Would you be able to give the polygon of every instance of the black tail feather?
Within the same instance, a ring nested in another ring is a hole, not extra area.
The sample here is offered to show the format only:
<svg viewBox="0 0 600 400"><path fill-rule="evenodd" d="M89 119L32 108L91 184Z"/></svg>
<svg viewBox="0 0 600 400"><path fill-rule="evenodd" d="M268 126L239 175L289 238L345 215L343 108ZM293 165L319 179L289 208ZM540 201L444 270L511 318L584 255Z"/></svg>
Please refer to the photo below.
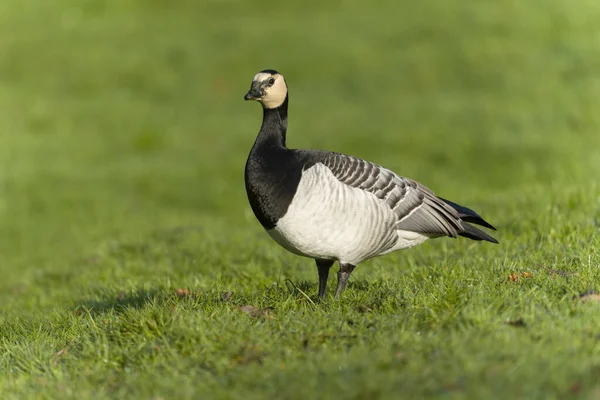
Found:
<svg viewBox="0 0 600 400"><path fill-rule="evenodd" d="M440 197L440 199L452 207L458 212L460 217L462 221L471 223L479 225L496 231L496 228L483 219L481 216L474 211L466 207L460 205L453 202Z"/></svg>
<svg viewBox="0 0 600 400"><path fill-rule="evenodd" d="M463 223L464 231L458 233L459 235L470 239L479 241L483 240L494 243L498 244L499 242L494 238L483 231L467 223Z"/></svg>

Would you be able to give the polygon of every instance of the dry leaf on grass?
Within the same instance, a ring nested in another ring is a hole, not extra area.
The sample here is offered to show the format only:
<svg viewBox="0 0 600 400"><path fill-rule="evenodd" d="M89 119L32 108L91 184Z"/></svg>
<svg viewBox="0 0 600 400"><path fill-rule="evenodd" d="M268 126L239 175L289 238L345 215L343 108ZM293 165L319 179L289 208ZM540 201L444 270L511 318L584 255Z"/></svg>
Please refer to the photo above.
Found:
<svg viewBox="0 0 600 400"><path fill-rule="evenodd" d="M176 289L176 295L180 298L195 298L199 297L199 294L198 293L186 288L180 288Z"/></svg>
<svg viewBox="0 0 600 400"><path fill-rule="evenodd" d="M505 321L506 324L511 326L519 328L523 328L527 327L527 325L525 321L522 318L518 318L514 320L509 320Z"/></svg>
<svg viewBox="0 0 600 400"><path fill-rule="evenodd" d="M521 272L513 273L508 276L508 280L512 282L516 282L519 281L520 278L531 278L533 277L533 273L525 271L523 272Z"/></svg>
<svg viewBox="0 0 600 400"><path fill-rule="evenodd" d="M583 293L578 296L579 300L583 302L600 302L600 295L595 291L591 290Z"/></svg>
<svg viewBox="0 0 600 400"><path fill-rule="evenodd" d="M239 308L239 310L245 313L254 318L261 317L267 317L272 319L274 317L269 313L272 309L271 307L261 308L255 306L247 305L248 306L243 306Z"/></svg>
<svg viewBox="0 0 600 400"><path fill-rule="evenodd" d="M587 295L580 298L582 302L587 302L591 301L596 302L600 302L600 294L590 294L592 295Z"/></svg>
<svg viewBox="0 0 600 400"><path fill-rule="evenodd" d="M221 299L224 301L230 301L232 299L233 293L234 292L224 292L223 294L222 292Z"/></svg>

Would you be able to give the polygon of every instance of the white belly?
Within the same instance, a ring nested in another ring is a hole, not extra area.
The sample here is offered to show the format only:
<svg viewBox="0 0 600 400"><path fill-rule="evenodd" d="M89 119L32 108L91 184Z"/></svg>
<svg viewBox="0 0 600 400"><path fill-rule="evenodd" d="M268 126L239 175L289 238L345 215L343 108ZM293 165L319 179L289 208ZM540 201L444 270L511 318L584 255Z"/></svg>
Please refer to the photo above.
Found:
<svg viewBox="0 0 600 400"><path fill-rule="evenodd" d="M355 265L369 258L398 249L410 247L423 242L428 237L413 232L397 231L395 227L396 216L388 206L373 195L360 189L351 187L338 181L328 168L320 163L304 171L295 196L285 216L278 221L276 227L267 231L274 240L293 253L313 258L337 260Z"/></svg>

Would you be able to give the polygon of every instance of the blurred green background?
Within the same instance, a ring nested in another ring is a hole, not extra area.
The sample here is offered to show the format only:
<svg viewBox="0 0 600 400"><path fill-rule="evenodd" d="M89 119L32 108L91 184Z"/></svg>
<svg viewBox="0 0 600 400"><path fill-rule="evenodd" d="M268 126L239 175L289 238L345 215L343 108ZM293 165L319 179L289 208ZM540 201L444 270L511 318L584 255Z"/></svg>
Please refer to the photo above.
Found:
<svg viewBox="0 0 600 400"><path fill-rule="evenodd" d="M14 360L30 358L46 365L66 339L50 329L42 341L25 336L37 326L78 326L79 320L60 317L73 307L106 305L108 314L123 291L135 302L141 293L171 293L176 287L245 291L249 299L262 299L264 287L285 278L307 282L310 296L316 295L316 272L310 260L300 259L279 249L262 231L249 209L243 183L243 165L260 125L260 107L241 100L256 72L269 67L286 76L290 92L289 146L333 150L363 157L423 183L440 195L473 208L498 228L499 247L478 246L462 241L435 241L413 250L369 262L352 277L358 282L375 285L408 271L440 269L448 260L465 274L497 268L483 278L504 277L504 268L559 262L576 271L583 261L597 266L597 225L600 213L600 3L594 0L492 1L291 1L287 2L219 0L4 0L0 6L0 308L5 329L4 351L29 343L32 347L0 362L16 394L39 374L73 371L89 361L73 352L67 366L23 367ZM582 282L551 289L557 303L581 290L596 287L598 274L591 267ZM200 322L207 309L190 307ZM574 352L598 354L582 346Z"/></svg>

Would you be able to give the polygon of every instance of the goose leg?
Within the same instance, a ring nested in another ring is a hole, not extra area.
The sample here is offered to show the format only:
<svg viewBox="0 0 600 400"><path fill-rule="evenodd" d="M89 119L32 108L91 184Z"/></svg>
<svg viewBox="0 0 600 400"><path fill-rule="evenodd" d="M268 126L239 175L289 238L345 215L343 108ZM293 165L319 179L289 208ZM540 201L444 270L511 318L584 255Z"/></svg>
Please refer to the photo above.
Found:
<svg viewBox="0 0 600 400"><path fill-rule="evenodd" d="M335 296L336 299L339 299L342 293L347 285L348 279L355 267L354 265L348 264L340 264L340 269L338 273L338 281Z"/></svg>
<svg viewBox="0 0 600 400"><path fill-rule="evenodd" d="M319 295L320 299L324 301L326 297L327 282L330 269L334 262L329 260L323 260L315 259L318 268L319 280Z"/></svg>

